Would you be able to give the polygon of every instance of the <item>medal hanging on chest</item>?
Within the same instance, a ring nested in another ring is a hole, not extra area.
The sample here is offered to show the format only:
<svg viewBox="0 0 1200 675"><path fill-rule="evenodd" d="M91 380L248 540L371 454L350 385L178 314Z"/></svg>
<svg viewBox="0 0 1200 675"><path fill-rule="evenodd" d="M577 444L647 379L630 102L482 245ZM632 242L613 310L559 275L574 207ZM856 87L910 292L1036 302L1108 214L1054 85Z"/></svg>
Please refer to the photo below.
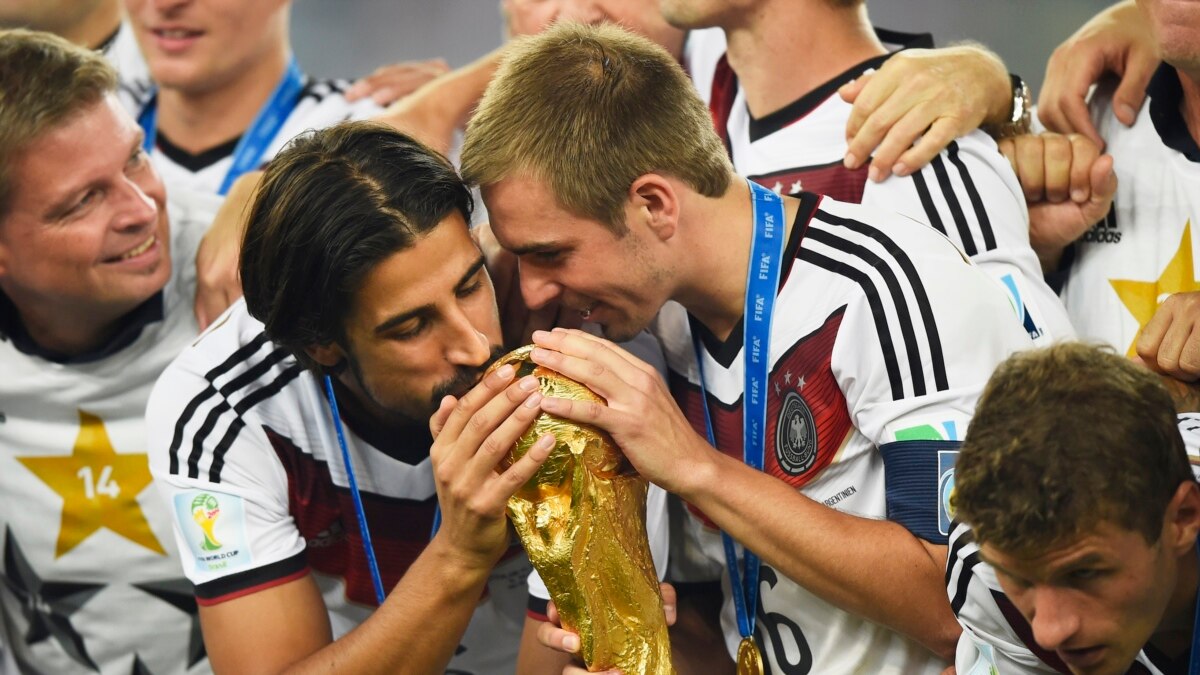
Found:
<svg viewBox="0 0 1200 675"><path fill-rule="evenodd" d="M739 644L737 658L736 669L737 675L764 675L764 669L761 654L753 637L744 637Z"/></svg>
<svg viewBox="0 0 1200 675"><path fill-rule="evenodd" d="M784 228L785 212L782 199L771 191L750 182L754 219L754 226L743 318L744 333L742 350L745 375L743 394L743 461L757 470L763 470L765 455L766 397L769 362L771 323L782 264L782 254L787 232ZM741 640L735 662L738 675L764 675L764 666L761 653L754 639L759 580L760 559L749 548L743 547L742 566L738 561L734 541L723 531L722 538ZM713 448L718 448L708 407L703 368L703 352L698 335L693 332L693 344L695 351L708 439Z"/></svg>

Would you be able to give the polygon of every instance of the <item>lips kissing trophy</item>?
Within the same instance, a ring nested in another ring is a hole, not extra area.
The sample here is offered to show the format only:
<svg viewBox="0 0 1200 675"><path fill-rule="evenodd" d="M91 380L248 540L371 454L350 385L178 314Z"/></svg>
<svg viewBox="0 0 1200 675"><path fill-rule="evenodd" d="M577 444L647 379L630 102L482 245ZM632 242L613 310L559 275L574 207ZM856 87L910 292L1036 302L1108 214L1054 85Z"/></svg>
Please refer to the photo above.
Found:
<svg viewBox="0 0 1200 675"><path fill-rule="evenodd" d="M618 668L630 675L674 675L659 583L650 553L645 525L647 481L637 474L608 434L592 426L571 422L542 412L514 446L504 464L518 460L541 435L553 432L557 443L538 473L508 501L507 512L528 554L557 608L564 627L580 635L580 653L590 671ZM530 361L531 344L509 353L492 365L488 372L510 362L517 370L517 378L532 374L538 378L542 395L605 403L585 386Z"/></svg>

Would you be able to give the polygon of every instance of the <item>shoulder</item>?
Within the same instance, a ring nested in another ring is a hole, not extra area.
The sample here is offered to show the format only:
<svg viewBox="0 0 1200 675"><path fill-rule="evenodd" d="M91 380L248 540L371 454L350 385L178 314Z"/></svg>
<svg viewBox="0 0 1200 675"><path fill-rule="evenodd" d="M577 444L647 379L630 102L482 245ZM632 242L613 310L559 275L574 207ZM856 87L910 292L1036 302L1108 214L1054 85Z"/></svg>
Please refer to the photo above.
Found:
<svg viewBox="0 0 1200 675"><path fill-rule="evenodd" d="M867 182L862 201L897 210L919 219L947 236L970 256L1000 248L1028 248L1028 218L1024 197L1014 173L992 139L977 130L952 142L921 169L907 176L893 176L880 183Z"/></svg>
<svg viewBox="0 0 1200 675"><path fill-rule="evenodd" d="M1198 480L1200 480L1200 413L1182 413L1177 416L1178 428L1183 439L1184 443L1192 469Z"/></svg>
<svg viewBox="0 0 1200 675"><path fill-rule="evenodd" d="M980 130L975 130L952 141L923 168L907 176L893 176L882 182L874 185L885 190L889 187L914 185L919 191L926 185L946 193L943 199L959 198L965 208L972 208L975 200L982 198L985 202L998 196L1024 204L1015 175L1007 161L1001 153L995 140Z"/></svg>
<svg viewBox="0 0 1200 675"><path fill-rule="evenodd" d="M942 269L937 263L949 263L949 269L969 268L970 264L966 258L947 238L924 223L911 217L865 204L852 204L827 198L822 199L805 232L802 249L830 249L839 251L847 261L854 261L854 265L870 264L878 258L894 265L933 272Z"/></svg>
<svg viewBox="0 0 1200 675"><path fill-rule="evenodd" d="M878 319L906 321L905 310L932 322L936 314L939 323L974 314L968 306L978 305L990 311L1006 303L993 282L957 247L946 236L913 217L864 205L843 203L824 198L808 223L797 257L810 271L829 279L826 302L865 304Z"/></svg>
<svg viewBox="0 0 1200 675"><path fill-rule="evenodd" d="M294 126L299 125L300 129L321 128L347 120L367 119L382 112L383 108L369 98L353 102L347 101L345 95L351 84L348 80L308 78L297 100L292 114L289 118L289 124Z"/></svg>
<svg viewBox="0 0 1200 675"><path fill-rule="evenodd" d="M287 351L274 345L266 336L261 323L248 314L244 300L239 300L187 346L164 371L151 395L147 413L152 421L167 419L183 421L205 399L223 400L227 404L239 394L275 385L281 379L291 380L300 374L301 368Z"/></svg>
<svg viewBox="0 0 1200 675"><path fill-rule="evenodd" d="M191 481L237 485L256 485L268 480L278 462L271 451L263 452L275 444L268 434L267 421L279 433L304 435L308 382L301 367L289 352L271 343L263 331L262 325L247 314L243 301L239 301L187 347L166 369L151 392L146 410L148 455L154 475L187 484Z"/></svg>
<svg viewBox="0 0 1200 675"><path fill-rule="evenodd" d="M814 293L823 302L847 307L835 357L844 365L857 364L857 368L872 367L864 359L882 356L894 398L908 387L903 382L910 369L913 382L936 382L938 388L982 385L993 367L1011 351L1029 346L1029 340L1001 286L972 262L942 234L913 218L863 205L846 204L824 199L808 226L798 258L819 271L808 285L808 293L797 292L793 301L812 305ZM919 375L928 360L933 373ZM866 347L875 341L883 349Z"/></svg>

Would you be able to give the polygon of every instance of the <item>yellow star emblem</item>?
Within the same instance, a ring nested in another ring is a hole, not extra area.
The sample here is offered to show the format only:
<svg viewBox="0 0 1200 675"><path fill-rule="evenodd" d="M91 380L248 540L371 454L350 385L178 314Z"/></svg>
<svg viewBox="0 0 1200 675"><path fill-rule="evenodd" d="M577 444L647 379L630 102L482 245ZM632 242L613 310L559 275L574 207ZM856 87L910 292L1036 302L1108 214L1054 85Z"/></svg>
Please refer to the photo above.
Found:
<svg viewBox="0 0 1200 675"><path fill-rule="evenodd" d="M1200 290L1200 285L1195 278L1189 220L1186 224L1178 249L1157 280L1152 282L1128 280L1110 280L1111 285L1126 307L1138 322L1139 329L1128 349L1128 356L1136 356L1136 342L1142 331L1154 315L1162 301L1171 294L1196 291Z"/></svg>
<svg viewBox="0 0 1200 675"><path fill-rule="evenodd" d="M55 557L61 557L103 526L116 533L159 554L167 555L152 531L136 498L151 481L146 454L119 454L115 452L103 422L99 417L80 410L80 429L71 455L54 457L35 456L17 457L19 461L62 497L64 501Z"/></svg>

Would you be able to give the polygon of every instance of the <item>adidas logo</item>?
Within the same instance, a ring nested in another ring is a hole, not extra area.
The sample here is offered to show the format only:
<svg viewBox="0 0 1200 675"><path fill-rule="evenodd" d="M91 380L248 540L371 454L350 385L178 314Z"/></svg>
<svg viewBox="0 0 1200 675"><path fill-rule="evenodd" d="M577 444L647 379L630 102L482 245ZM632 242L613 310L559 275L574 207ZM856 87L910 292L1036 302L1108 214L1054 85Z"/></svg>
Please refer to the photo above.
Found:
<svg viewBox="0 0 1200 675"><path fill-rule="evenodd" d="M1118 225L1116 217L1115 204L1106 216L1086 233L1082 236L1081 241L1085 243L1108 244L1115 244L1121 241L1122 234L1118 229Z"/></svg>

